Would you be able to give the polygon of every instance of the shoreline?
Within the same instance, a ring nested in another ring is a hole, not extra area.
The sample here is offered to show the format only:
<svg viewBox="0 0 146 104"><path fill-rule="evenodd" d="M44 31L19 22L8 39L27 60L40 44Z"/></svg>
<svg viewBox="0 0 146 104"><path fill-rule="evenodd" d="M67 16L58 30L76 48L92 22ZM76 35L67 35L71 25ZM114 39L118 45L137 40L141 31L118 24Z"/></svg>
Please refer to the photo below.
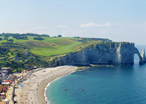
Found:
<svg viewBox="0 0 146 104"><path fill-rule="evenodd" d="M30 103L43 104L47 104L46 99L45 93L48 86L51 82L55 80L71 73L76 71L77 69L77 67L73 66L60 66L58 67L52 68L48 68L32 73L32 75L28 77L26 81L23 82L24 86L21 90L20 88L18 89L14 89L16 90L15 93L17 95L16 98L18 102L18 104L22 104L24 103L28 104Z"/></svg>
<svg viewBox="0 0 146 104"><path fill-rule="evenodd" d="M45 100L47 102L47 104L49 104L49 102L45 93L46 93L47 88L49 87L50 84L51 84L51 82L53 82L65 76L66 76L66 75L60 77L55 79L55 80L50 81L49 83L47 84L47 86L45 87L45 89L44 89L44 97L45 97ZM71 74L71 73L68 73ZM68 75L68 74L67 75Z"/></svg>

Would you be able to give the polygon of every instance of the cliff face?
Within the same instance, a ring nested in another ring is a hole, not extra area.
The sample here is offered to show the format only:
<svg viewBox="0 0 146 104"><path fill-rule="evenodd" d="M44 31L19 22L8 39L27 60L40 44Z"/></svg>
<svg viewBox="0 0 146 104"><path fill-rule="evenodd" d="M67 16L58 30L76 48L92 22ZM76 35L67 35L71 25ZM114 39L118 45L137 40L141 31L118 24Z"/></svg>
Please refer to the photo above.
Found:
<svg viewBox="0 0 146 104"><path fill-rule="evenodd" d="M145 50L143 48L141 56L144 63L146 63Z"/></svg>
<svg viewBox="0 0 146 104"><path fill-rule="evenodd" d="M143 61L141 56L138 51L136 47L135 49L134 43L110 43L108 44L96 45L92 45L90 48L88 47L83 51L72 53L63 57L56 61L56 65L82 65L99 64L134 64L134 54L138 54L138 55L140 58L140 63L141 65Z"/></svg>

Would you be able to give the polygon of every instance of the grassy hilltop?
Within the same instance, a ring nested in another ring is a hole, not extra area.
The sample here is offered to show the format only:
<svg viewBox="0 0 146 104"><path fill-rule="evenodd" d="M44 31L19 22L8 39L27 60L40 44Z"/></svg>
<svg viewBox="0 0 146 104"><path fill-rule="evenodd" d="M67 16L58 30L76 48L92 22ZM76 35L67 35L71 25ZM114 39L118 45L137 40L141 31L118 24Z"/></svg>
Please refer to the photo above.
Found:
<svg viewBox="0 0 146 104"><path fill-rule="evenodd" d="M55 60L57 58L70 53L71 52L79 51L91 45L92 45L105 42L110 42L112 41L107 39L93 38L89 38L71 37L51 37L48 35L33 34L31 33L21 34L3 33L4 34L0 34L0 52L1 50L0 59L0 67L7 66L9 66L15 69L15 71L20 71L26 68L25 66L30 67L28 68L35 66L46 66L53 65ZM20 60L18 61L13 60L14 56L18 56ZM22 53L26 52L30 54L26 56Z"/></svg>
<svg viewBox="0 0 146 104"><path fill-rule="evenodd" d="M46 56L57 55L67 53L73 51L75 46L81 43L81 42L76 41L74 40L70 40L73 38L63 37L43 37L44 40L36 40L32 39L36 36L28 36L28 40L18 40L14 38L11 36L9 37L8 38L8 39L12 39L14 40L13 43L18 45L22 45L26 47L28 50L29 48L29 51L35 54ZM1 40L0 43L9 42L6 40ZM3 36L2 38L4 38Z"/></svg>

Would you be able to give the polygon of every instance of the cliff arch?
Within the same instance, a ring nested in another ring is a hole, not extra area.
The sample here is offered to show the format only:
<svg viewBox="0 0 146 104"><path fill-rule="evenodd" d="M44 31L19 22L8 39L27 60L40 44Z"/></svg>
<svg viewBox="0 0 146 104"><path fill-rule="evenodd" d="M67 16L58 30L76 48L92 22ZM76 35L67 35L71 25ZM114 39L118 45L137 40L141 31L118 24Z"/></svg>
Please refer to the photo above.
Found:
<svg viewBox="0 0 146 104"><path fill-rule="evenodd" d="M136 53L139 57L139 64L142 65L144 63L142 58L137 48L135 46L135 55Z"/></svg>

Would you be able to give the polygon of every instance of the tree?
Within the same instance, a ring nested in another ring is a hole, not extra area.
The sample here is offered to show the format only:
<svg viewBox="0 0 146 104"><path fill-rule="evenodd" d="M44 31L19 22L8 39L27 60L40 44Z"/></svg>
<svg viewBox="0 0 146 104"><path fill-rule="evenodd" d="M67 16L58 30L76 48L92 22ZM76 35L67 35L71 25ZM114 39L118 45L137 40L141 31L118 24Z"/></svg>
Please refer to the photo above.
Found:
<svg viewBox="0 0 146 104"><path fill-rule="evenodd" d="M32 39L37 40L43 40L45 39L40 36L37 37Z"/></svg>
<svg viewBox="0 0 146 104"><path fill-rule="evenodd" d="M4 40L7 40L9 38L5 37Z"/></svg>
<svg viewBox="0 0 146 104"><path fill-rule="evenodd" d="M7 39L7 41L13 42L15 40L13 39Z"/></svg>
<svg viewBox="0 0 146 104"><path fill-rule="evenodd" d="M42 34L41 36L46 37L50 37L50 36L46 34Z"/></svg>
<svg viewBox="0 0 146 104"><path fill-rule="evenodd" d="M62 37L62 35L58 35L58 37Z"/></svg>

